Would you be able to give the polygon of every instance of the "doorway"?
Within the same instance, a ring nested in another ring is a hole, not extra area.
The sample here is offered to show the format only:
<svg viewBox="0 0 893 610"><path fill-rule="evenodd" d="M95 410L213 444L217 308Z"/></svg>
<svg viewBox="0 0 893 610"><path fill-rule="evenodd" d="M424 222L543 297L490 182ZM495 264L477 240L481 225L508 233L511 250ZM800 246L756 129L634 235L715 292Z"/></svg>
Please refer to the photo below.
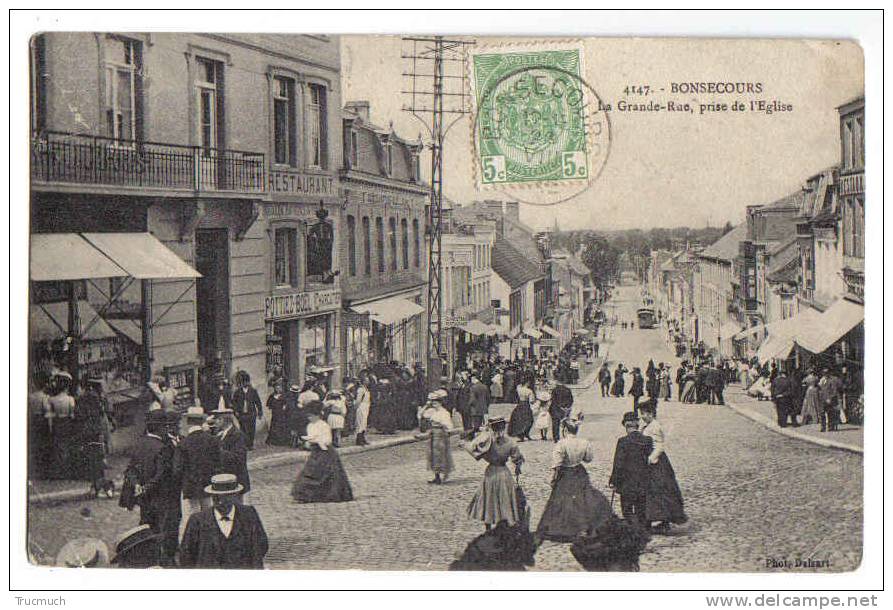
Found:
<svg viewBox="0 0 893 610"><path fill-rule="evenodd" d="M204 364L203 372L207 378L217 373L228 374L230 355L229 238L227 229L203 229L195 231L195 268L201 275L196 284L197 333L199 354Z"/></svg>

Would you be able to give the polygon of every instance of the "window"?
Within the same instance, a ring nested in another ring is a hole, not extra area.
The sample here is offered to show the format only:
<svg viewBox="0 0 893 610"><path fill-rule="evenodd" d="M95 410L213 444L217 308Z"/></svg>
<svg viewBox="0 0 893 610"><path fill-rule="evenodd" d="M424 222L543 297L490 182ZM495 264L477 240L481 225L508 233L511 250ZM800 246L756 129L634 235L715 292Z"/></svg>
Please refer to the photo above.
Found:
<svg viewBox="0 0 893 610"><path fill-rule="evenodd" d="M392 153L392 146L389 142L385 146L385 171L387 176L391 176L393 167L392 160L393 162Z"/></svg>
<svg viewBox="0 0 893 610"><path fill-rule="evenodd" d="M403 269L409 269L409 246L408 223L407 219L403 218L401 222L402 257Z"/></svg>
<svg viewBox="0 0 893 610"><path fill-rule="evenodd" d="M352 168L356 168L358 164L358 135L356 131L351 131L350 136L350 164Z"/></svg>
<svg viewBox="0 0 893 610"><path fill-rule="evenodd" d="M273 108L274 130L274 163L295 167L297 163L297 149L295 145L296 139L294 79L282 77L274 77L273 82Z"/></svg>
<svg viewBox="0 0 893 610"><path fill-rule="evenodd" d="M357 271L356 264L356 234L355 217L351 215L347 215L348 248L348 259L349 275L352 277L356 276Z"/></svg>
<svg viewBox="0 0 893 610"><path fill-rule="evenodd" d="M116 140L133 141L137 130L137 77L140 67L140 56L141 50L139 42L122 38L110 37L103 40L103 64L105 76L105 110L107 135Z"/></svg>
<svg viewBox="0 0 893 610"><path fill-rule="evenodd" d="M390 268L393 272L397 270L397 234L396 221L394 217L389 217L389 238L390 260Z"/></svg>
<svg viewBox="0 0 893 610"><path fill-rule="evenodd" d="M205 156L211 156L214 150L221 147L222 134L220 132L223 121L222 96L222 81L223 67L221 62L203 58L196 58L196 76L195 83L197 98L197 113L198 143L202 148Z"/></svg>
<svg viewBox="0 0 893 610"><path fill-rule="evenodd" d="M277 228L274 233L274 246L275 254L274 258L275 272L275 283L276 287L294 286L297 280L295 272L297 268L296 254L297 250L297 233L295 228Z"/></svg>
<svg viewBox="0 0 893 610"><path fill-rule="evenodd" d="M864 127L863 122L864 120L862 116L854 118L855 138L854 146L855 152L855 159L856 167L860 168L864 168L864 155L865 151L864 144Z"/></svg>
<svg viewBox="0 0 893 610"><path fill-rule="evenodd" d="M421 180L420 171L420 157L417 152L413 154L412 179L413 181L417 182Z"/></svg>
<svg viewBox="0 0 893 610"><path fill-rule="evenodd" d="M363 217L362 221L363 243L364 265L364 272L366 276L371 276L371 262L372 258L371 251L371 246L370 223L369 217Z"/></svg>
<svg viewBox="0 0 893 610"><path fill-rule="evenodd" d="M379 273L383 273L385 269L384 232L383 225L383 221L381 217L377 217L375 221L376 229L376 248L378 257L377 268Z"/></svg>
<svg viewBox="0 0 893 610"><path fill-rule="evenodd" d="M413 244L414 242L413 251L413 257L414 267L417 268L420 266L420 244L419 223L418 219L413 219L412 228L413 226Z"/></svg>
<svg viewBox="0 0 893 610"><path fill-rule="evenodd" d="M311 166L322 169L327 169L327 157L326 90L322 85L309 84L309 97L307 109L309 156Z"/></svg>

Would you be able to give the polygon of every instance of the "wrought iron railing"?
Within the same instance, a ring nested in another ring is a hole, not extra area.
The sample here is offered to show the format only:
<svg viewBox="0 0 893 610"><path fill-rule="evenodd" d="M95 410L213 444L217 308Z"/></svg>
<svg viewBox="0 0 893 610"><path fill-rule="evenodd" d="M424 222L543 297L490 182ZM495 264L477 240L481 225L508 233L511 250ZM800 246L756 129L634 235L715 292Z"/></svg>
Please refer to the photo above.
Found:
<svg viewBox="0 0 893 610"><path fill-rule="evenodd" d="M31 158L31 177L33 181L129 187L147 187L197 191L263 193L267 188L265 156L261 153L139 141L119 140L98 136L57 132L43 132L32 137Z"/></svg>

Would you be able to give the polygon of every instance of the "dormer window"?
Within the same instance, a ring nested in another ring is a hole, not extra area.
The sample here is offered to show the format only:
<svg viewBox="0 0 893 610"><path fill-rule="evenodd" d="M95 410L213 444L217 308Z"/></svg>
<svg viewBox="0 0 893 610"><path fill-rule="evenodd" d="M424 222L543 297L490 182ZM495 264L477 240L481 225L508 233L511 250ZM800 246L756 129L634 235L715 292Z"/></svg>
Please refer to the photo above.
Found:
<svg viewBox="0 0 893 610"><path fill-rule="evenodd" d="M393 158L392 145L389 141L385 145L385 170L387 176L391 176L393 167Z"/></svg>
<svg viewBox="0 0 893 610"><path fill-rule="evenodd" d="M350 160L351 168L356 168L358 164L358 133L352 130L350 133Z"/></svg>

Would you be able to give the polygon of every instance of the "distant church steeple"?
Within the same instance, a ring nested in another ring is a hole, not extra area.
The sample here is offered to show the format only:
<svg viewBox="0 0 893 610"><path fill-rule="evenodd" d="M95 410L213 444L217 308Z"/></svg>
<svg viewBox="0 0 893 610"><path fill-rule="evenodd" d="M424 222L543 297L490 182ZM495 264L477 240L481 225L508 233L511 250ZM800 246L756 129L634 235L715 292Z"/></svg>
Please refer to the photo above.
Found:
<svg viewBox="0 0 893 610"><path fill-rule="evenodd" d="M557 216L554 220L552 231L553 234L557 234L561 231L560 230L557 218Z"/></svg>

